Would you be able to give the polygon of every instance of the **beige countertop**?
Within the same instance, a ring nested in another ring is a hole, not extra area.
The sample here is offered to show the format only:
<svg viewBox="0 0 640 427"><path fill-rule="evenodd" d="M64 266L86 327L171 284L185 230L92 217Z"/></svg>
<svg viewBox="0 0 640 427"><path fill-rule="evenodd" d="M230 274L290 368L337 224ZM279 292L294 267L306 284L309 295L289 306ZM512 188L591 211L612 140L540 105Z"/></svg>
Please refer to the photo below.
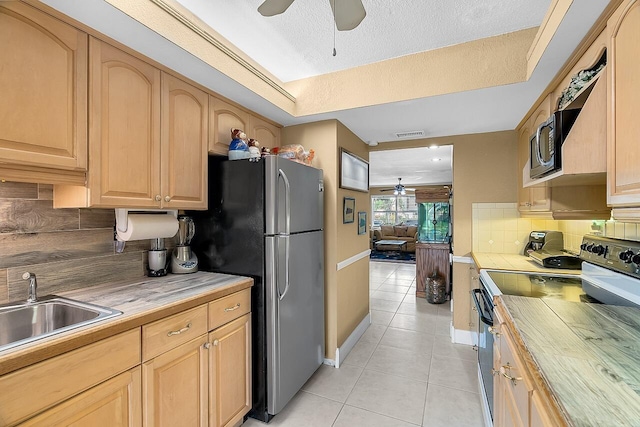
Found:
<svg viewBox="0 0 640 427"><path fill-rule="evenodd" d="M531 357L526 357L529 371L541 381L541 385L556 404L559 411L570 426L640 426L640 308L570 302L553 299L544 299L513 296L500 296L497 303L507 310L501 310L506 316L505 320L517 333L517 345Z"/></svg>
<svg viewBox="0 0 640 427"><path fill-rule="evenodd" d="M477 269L493 269L498 270L525 271L541 273L562 274L580 274L580 270L562 269L555 269L542 267L530 258L526 256L517 254L484 253L482 252L472 252L472 256L476 265Z"/></svg>
<svg viewBox="0 0 640 427"><path fill-rule="evenodd" d="M57 294L58 295L84 302L100 305L121 311L122 315L62 333L27 344L0 352L0 375L26 366L134 328L159 319L197 306L252 286L253 280L246 277L204 272L198 272L192 274L176 275L172 274L162 277L147 277L139 280L101 285Z"/></svg>

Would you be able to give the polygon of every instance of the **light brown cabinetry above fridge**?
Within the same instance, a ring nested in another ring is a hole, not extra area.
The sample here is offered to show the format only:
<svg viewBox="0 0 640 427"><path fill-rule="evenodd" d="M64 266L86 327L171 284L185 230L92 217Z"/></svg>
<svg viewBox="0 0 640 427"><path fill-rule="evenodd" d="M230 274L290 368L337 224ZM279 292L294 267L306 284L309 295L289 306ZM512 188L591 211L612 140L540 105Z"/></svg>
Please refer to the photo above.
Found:
<svg viewBox="0 0 640 427"><path fill-rule="evenodd" d="M0 91L0 178L13 181L59 183L84 183L87 161L87 34L41 12L28 5L17 2L0 2Z"/></svg>
<svg viewBox="0 0 640 427"><path fill-rule="evenodd" d="M231 137L230 130L234 128L242 129L246 133L247 137L258 141L261 147L266 147L271 148L280 146L280 128L252 114L241 108L214 96L210 96L210 120L209 153L216 155L227 156Z"/></svg>
<svg viewBox="0 0 640 427"><path fill-rule="evenodd" d="M608 166L607 170L608 202L614 207L613 214L615 219L640 222L640 121L637 116L640 109L640 47L640 2L633 0L625 0L607 22L607 31L609 46L609 67L607 76L610 88L607 100L608 120Z"/></svg>
<svg viewBox="0 0 640 427"><path fill-rule="evenodd" d="M89 157L89 173L87 186L55 186L54 191L54 207L120 207L190 209L206 208L206 176L207 162L206 141L208 130L208 94L145 62L99 40L91 38L89 60L90 66Z"/></svg>

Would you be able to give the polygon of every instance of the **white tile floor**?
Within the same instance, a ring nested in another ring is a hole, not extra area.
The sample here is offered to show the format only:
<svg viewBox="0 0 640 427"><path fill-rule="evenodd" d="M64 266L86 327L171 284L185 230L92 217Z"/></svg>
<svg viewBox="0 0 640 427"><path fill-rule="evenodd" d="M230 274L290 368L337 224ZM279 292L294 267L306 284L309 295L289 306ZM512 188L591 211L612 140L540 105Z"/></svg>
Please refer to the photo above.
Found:
<svg viewBox="0 0 640 427"><path fill-rule="evenodd" d="M436 305L428 304L425 299L415 297L415 264L370 262L370 303L372 323L348 356L339 369L323 365L284 409L270 421L269 426L304 427L407 427L415 426L441 427L483 427L481 398L478 394L476 352L469 346L452 344L449 337L451 313L449 304ZM263 423L250 419L242 425L246 427L263 427Z"/></svg>

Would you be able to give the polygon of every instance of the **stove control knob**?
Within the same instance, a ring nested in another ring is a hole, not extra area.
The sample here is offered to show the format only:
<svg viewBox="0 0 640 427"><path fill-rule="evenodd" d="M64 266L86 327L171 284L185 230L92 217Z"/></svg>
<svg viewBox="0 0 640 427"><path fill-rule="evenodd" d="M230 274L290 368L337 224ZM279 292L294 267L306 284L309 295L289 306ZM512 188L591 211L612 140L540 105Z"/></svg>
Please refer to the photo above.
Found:
<svg viewBox="0 0 640 427"><path fill-rule="evenodd" d="M586 243L582 243L580 247L581 250L586 250L587 246L587 244Z"/></svg>
<svg viewBox="0 0 640 427"><path fill-rule="evenodd" d="M592 252L592 250L594 246L593 244L587 244L585 250L589 252Z"/></svg>
<svg viewBox="0 0 640 427"><path fill-rule="evenodd" d="M633 257L631 259L632 262L637 265L640 265L640 252L639 254L633 255Z"/></svg>
<svg viewBox="0 0 640 427"><path fill-rule="evenodd" d="M630 250L625 251L621 252L619 256L620 260L628 264L632 262L632 257L633 259L634 253Z"/></svg>
<svg viewBox="0 0 640 427"><path fill-rule="evenodd" d="M601 245L598 245L593 248L593 251L596 255L600 255L604 256L606 253L606 249L605 247Z"/></svg>

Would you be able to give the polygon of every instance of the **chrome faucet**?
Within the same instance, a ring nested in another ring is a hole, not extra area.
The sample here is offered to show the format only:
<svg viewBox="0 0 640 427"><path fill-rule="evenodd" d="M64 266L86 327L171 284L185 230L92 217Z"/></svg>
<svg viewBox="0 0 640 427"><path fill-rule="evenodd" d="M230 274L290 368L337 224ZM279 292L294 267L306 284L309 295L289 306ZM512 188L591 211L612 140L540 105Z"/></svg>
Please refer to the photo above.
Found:
<svg viewBox="0 0 640 427"><path fill-rule="evenodd" d="M37 301L37 284L36 275L33 273L26 272L21 276L25 280L29 280L28 291L27 303L33 303Z"/></svg>

